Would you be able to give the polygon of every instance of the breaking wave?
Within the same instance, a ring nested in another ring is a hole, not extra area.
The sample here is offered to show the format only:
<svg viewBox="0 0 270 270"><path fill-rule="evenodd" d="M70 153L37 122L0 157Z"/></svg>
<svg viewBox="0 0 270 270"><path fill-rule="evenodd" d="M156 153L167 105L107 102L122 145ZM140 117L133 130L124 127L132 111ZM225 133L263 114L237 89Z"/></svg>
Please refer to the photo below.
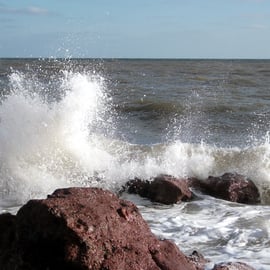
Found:
<svg viewBox="0 0 270 270"><path fill-rule="evenodd" d="M202 143L183 142L179 140L150 145L132 144L116 135L117 115L113 108L105 80L102 76L89 72L77 72L64 70L60 72L59 76L54 76L51 81L40 80L34 75L13 71L9 77L10 92L1 98L0 109L0 193L2 200L15 200L20 204L31 198L43 197L57 188L69 186L98 186L110 189L118 189L127 180L134 177L149 178L161 173L171 174L175 176L193 176L204 179L210 175L219 175L225 172L238 172L246 175L255 181L260 188L266 202L270 201L269 197L270 169L270 148L269 139L267 135L263 143L240 148L236 147L224 148ZM163 110L169 107L165 104ZM126 123L117 123L123 125Z"/></svg>

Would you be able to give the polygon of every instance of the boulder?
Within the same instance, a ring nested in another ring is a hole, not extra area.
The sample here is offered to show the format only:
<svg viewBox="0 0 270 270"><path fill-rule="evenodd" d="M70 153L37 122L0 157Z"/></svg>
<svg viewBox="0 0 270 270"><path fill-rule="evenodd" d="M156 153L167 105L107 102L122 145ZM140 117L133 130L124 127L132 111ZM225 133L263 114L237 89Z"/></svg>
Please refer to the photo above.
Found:
<svg viewBox="0 0 270 270"><path fill-rule="evenodd" d="M133 203L120 199L111 192L96 188L69 188L57 190L45 200L31 200L20 209L16 216L8 215L0 217L0 240L4 239L0 246L0 270L57 270L61 269L70 270L122 270L127 269L132 270L143 269L156 270L160 269L173 270L196 270L195 266L178 248L174 243L167 240L160 240L155 237ZM6 250L4 256L2 250Z"/></svg>
<svg viewBox="0 0 270 270"><path fill-rule="evenodd" d="M6 265L9 263L11 255L14 251L14 246L13 246L15 238L15 234L16 218L15 216L9 213L5 213L0 215L0 269L3 269L2 265Z"/></svg>
<svg viewBox="0 0 270 270"><path fill-rule="evenodd" d="M240 262L231 262L227 263L221 263L214 266L213 270L255 270L254 268L244 263Z"/></svg>
<svg viewBox="0 0 270 270"><path fill-rule="evenodd" d="M252 180L249 179L242 175L235 173L226 173L219 177L210 176L205 180L201 180L194 178L190 178L188 182L190 187L197 189L204 193L212 196L218 198L233 202L249 204L255 204L260 202L260 194L258 189Z"/></svg>
<svg viewBox="0 0 270 270"><path fill-rule="evenodd" d="M164 204L173 204L182 201L189 201L192 197L192 193L189 188L187 181L184 179L175 178L175 177L167 175L160 175L156 177L151 181L145 181L138 179L131 180L126 184L127 190L130 193L137 194L143 197L149 198L152 202L158 202Z"/></svg>

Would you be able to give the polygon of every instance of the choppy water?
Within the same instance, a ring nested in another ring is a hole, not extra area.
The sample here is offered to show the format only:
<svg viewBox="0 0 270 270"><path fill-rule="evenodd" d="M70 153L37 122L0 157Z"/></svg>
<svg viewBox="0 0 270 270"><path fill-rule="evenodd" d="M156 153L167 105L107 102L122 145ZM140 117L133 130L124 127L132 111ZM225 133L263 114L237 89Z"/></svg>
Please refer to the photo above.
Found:
<svg viewBox="0 0 270 270"><path fill-rule="evenodd" d="M270 61L253 60L75 60L0 59L0 212L10 211L14 212L29 199L44 197L58 187L75 186L98 186L112 190L118 190L124 182L134 177L149 178L161 173L171 174L175 176L194 176L202 178L227 172L238 172L251 178L260 189L263 201L261 205L249 206L227 202L199 194L197 200L170 206L162 206L131 195L124 195L139 206L144 217L157 235L174 240L184 252L189 253L196 249L214 262L239 260L249 263L257 269L270 269L269 253L270 249L270 139L269 135L270 129Z"/></svg>

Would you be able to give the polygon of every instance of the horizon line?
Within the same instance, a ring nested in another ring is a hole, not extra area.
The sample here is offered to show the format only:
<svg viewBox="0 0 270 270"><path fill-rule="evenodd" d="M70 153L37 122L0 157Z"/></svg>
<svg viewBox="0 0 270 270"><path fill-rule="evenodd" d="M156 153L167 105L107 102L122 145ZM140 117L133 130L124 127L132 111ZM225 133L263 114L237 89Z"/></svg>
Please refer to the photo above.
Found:
<svg viewBox="0 0 270 270"><path fill-rule="evenodd" d="M171 57L165 58L167 57L155 57L157 58L152 57L146 58L148 57L30 57L21 57L17 56L11 57L1 57L0 55L0 59L19 59L40 60L270 60L270 58L240 58L242 57L236 58L220 58L208 57L210 58L204 57L175 57L176 58Z"/></svg>

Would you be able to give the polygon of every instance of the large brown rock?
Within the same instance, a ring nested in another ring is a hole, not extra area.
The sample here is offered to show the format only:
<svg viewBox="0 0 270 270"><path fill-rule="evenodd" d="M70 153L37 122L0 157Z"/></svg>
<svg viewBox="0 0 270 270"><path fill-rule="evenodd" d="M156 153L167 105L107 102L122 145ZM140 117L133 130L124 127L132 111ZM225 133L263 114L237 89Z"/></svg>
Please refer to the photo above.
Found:
<svg viewBox="0 0 270 270"><path fill-rule="evenodd" d="M235 173L226 173L219 177L210 176L205 180L201 180L194 178L189 179L189 185L195 189L197 189L204 193L212 196L218 198L234 202L249 204L255 204L260 202L260 194L258 189L254 183L249 179L248 179L242 175Z"/></svg>
<svg viewBox="0 0 270 270"><path fill-rule="evenodd" d="M0 214L0 269L4 269L1 266L6 265L10 262L10 258L14 251L14 246L15 234L16 218L15 216L8 213Z"/></svg>
<svg viewBox="0 0 270 270"><path fill-rule="evenodd" d="M45 200L31 200L19 210L16 216L0 216L0 228L4 231L0 232L0 240L4 239L0 246L0 270L57 270L61 269L70 270L122 270L126 269L133 270L143 269L156 270L160 269L173 270L195 270L196 268L178 248L175 244L167 240L159 240L153 235L148 226L141 216L137 208L133 203L122 200L110 192L95 188L70 188L56 191ZM5 229L9 232L9 236L4 236ZM3 256L3 249L10 253Z"/></svg>
<svg viewBox="0 0 270 270"><path fill-rule="evenodd" d="M166 175L160 175L156 177L151 181L145 181L138 179L130 180L126 185L129 193L137 194L143 197L149 198L151 201L166 204L172 204L176 203L180 201L186 201L192 199L192 194L186 181L183 179L176 178L172 176Z"/></svg>

